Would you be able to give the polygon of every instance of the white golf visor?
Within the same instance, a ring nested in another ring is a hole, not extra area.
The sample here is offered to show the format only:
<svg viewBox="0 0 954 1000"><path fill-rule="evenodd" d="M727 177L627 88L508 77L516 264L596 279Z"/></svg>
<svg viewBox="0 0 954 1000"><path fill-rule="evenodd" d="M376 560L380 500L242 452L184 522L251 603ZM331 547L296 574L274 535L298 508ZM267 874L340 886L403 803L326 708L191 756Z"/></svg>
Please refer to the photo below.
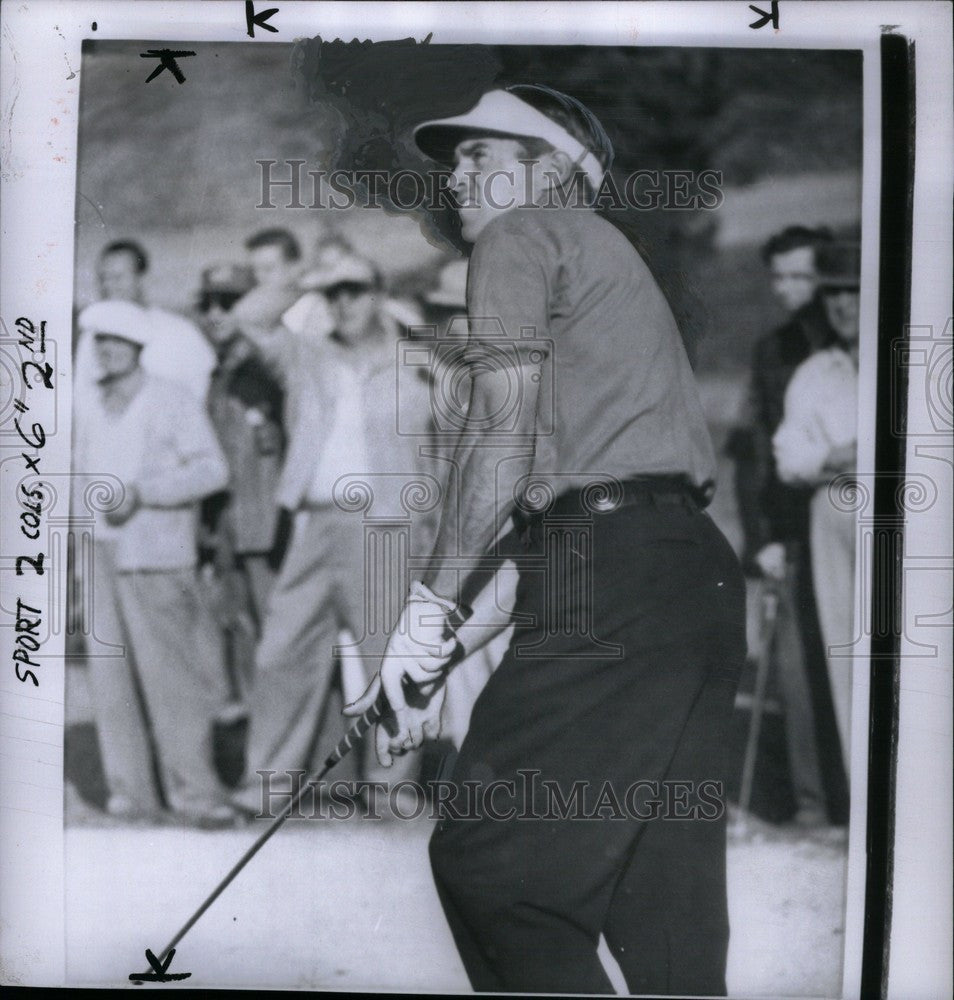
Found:
<svg viewBox="0 0 954 1000"><path fill-rule="evenodd" d="M453 154L458 143L470 136L481 135L503 137L540 139L570 156L583 169L594 188L598 189L605 174L595 155L560 125L510 92L503 90L494 90L485 93L470 111L460 116L424 122L414 128L414 139L421 151L437 162L453 166Z"/></svg>

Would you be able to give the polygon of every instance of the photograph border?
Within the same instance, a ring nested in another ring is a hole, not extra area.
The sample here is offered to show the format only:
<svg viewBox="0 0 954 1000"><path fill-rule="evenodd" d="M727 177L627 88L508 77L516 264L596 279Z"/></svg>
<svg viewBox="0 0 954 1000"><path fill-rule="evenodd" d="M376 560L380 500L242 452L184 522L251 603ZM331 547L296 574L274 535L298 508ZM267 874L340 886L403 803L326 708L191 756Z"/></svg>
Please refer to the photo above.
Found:
<svg viewBox="0 0 954 1000"><path fill-rule="evenodd" d="M481 4L481 23L495 22L495 42L609 44L862 49L864 61L864 150L862 172L862 329L877 330L877 347L863 339L860 366L859 468L872 471L875 545L904 538L906 556L922 522L944 539L943 505L930 511L906 510L899 485L926 465L910 429L923 427L924 392L896 360L916 326L951 330L943 295L918 275L942 274L951 261L950 230L929 263L916 251L915 232L924 222L924 171L935 211L950 212L938 197L950 188L951 122L925 136L925 103L935 79L934 116L950 111L950 44L942 4L781 3L782 27L772 37L750 29L745 5L712 3L573 4L554 10L549 24L530 24L518 5ZM70 344L81 43L85 39L248 42L242 3L69 3L41 0L4 9L2 28L2 299L0 309L4 377L16 382L20 364L27 362L15 324L20 316L46 321L56 389L52 395L30 392L30 416L50 431L40 466L45 474L68 474L70 466ZM912 923L911 893L934 892L938 943L951 919L937 873L897 853L915 835L908 811L896 812L916 764L904 755L908 743L924 745L905 705L911 691L950 691L950 679L907 657L907 642L922 632L950 662L949 626L915 624L909 606L936 607L926 573L911 586L892 562L875 562L863 585L872 608L888 608L880 629L856 655L853 709L871 713L868 740L857 722L853 728L851 810L843 989L846 996L902 991L911 980L888 957L918 955L922 968L909 971L944 983L944 944L928 956L924 928ZM0 783L0 855L2 862L0 973L7 981L49 985L65 982L65 941L62 779L64 661L62 633L45 641L40 687L0 681ZM436 43L489 41L481 25L462 23L467 4L362 5L360 18L351 4L281 3L278 35L256 34L255 44L287 42L296 37L426 38ZM1 552L3 664L11 664L15 598L44 609L49 619L66 589L62 559L44 580L16 580L13 553L20 551L9 516L4 518ZM17 509L13 493L23 474L20 440L11 434L13 388L0 414L4 510ZM944 803L926 801L950 774L950 750L934 747L934 773L941 781L914 790L918 820L943 833ZM872 672L858 670L870 657Z"/></svg>

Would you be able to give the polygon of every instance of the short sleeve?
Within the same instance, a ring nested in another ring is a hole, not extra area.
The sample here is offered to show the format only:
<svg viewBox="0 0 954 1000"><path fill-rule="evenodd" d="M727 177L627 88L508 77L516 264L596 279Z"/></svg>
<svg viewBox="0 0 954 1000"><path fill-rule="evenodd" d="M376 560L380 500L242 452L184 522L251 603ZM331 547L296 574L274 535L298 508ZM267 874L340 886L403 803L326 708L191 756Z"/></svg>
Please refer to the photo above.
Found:
<svg viewBox="0 0 954 1000"><path fill-rule="evenodd" d="M474 363L489 352L496 354L501 352L521 363L539 363L540 352L549 353L551 295L558 262L558 249L529 211L514 210L489 225L477 240L470 262L467 293L469 333L468 360Z"/></svg>

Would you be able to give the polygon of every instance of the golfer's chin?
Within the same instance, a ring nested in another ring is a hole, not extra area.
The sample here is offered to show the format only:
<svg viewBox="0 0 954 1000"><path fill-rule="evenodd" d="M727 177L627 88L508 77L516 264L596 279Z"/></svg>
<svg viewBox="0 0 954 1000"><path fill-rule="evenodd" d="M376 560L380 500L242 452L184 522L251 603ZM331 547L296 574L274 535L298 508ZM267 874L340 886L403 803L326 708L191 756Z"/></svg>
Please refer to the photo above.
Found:
<svg viewBox="0 0 954 1000"><path fill-rule="evenodd" d="M467 207L458 210L461 223L461 237L468 242L475 242L479 235L492 220L504 212L485 208L475 207Z"/></svg>

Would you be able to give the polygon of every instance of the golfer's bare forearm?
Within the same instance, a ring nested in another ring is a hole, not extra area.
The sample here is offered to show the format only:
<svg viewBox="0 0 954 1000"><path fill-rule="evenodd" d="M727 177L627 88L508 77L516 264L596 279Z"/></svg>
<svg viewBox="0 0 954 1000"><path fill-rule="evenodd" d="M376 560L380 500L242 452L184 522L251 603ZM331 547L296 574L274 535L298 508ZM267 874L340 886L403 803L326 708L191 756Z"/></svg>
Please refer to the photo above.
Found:
<svg viewBox="0 0 954 1000"><path fill-rule="evenodd" d="M467 420L457 445L437 541L423 582L440 596L459 602L465 579L490 552L493 543L515 503L515 493L519 483L532 470L535 442L538 383L531 369L519 363L514 369L486 371L472 378ZM519 402L512 423L505 434L496 422L498 417L513 401L513 375L520 380Z"/></svg>
<svg viewBox="0 0 954 1000"><path fill-rule="evenodd" d="M437 594L458 602L468 576L480 567L514 506L515 485L530 471L533 456L532 449L525 445L503 449L462 442L455 456L457 475L452 476L436 545L423 582Z"/></svg>

